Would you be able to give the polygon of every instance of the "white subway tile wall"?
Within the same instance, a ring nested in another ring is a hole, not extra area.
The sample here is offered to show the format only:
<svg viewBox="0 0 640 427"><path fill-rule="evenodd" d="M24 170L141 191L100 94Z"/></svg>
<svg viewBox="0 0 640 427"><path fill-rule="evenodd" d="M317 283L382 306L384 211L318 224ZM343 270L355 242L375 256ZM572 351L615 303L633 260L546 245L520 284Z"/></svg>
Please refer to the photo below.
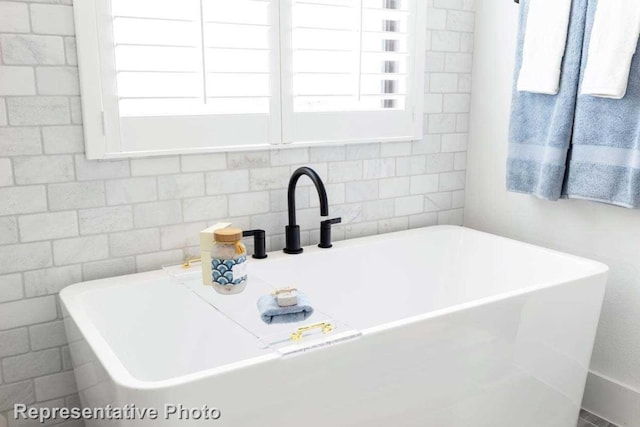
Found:
<svg viewBox="0 0 640 427"><path fill-rule="evenodd" d="M437 224L462 224L474 22L473 0L428 0L424 138L420 141L290 149L109 161L85 160L71 0L0 0L0 414L6 415L14 401L31 404L74 405L78 402L57 294L65 286L81 281L155 269L198 253L198 230L223 219L243 227L267 229L269 251L282 248L286 218L286 186L291 172L300 165L310 165L318 171L328 186L331 216L342 216L343 223L335 227L334 238L338 240ZM304 245L318 241L319 218L317 195L308 181L303 179L297 193L298 215Z"/></svg>

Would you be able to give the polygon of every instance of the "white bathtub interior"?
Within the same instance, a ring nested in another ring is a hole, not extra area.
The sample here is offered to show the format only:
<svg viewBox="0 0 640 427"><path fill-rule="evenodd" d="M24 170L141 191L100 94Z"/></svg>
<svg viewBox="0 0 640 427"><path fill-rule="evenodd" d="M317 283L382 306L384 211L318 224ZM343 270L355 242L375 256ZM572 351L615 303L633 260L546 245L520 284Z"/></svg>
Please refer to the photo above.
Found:
<svg viewBox="0 0 640 427"><path fill-rule="evenodd" d="M579 258L458 227L433 227L371 238L338 243L330 251L310 248L301 256L271 255L266 262L252 260L250 285L255 290L232 296L220 296L211 289L202 287L200 294L208 293L210 302L225 301L260 323L255 303L258 286L296 286L304 290L317 307L363 333L389 327L417 316L435 316L538 289L591 274L603 266ZM143 274L134 284L129 277L94 282L92 288L76 288L74 296L88 324L82 327L94 329L131 377L150 382L168 380L260 357L269 358L275 357L271 349L259 347L253 335L162 271Z"/></svg>

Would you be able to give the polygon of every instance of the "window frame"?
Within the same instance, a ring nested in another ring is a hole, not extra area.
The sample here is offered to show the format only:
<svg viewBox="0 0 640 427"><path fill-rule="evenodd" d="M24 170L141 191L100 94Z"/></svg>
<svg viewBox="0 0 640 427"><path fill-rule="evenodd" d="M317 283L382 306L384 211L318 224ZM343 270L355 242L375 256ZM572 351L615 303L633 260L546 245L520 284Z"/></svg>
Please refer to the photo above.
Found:
<svg viewBox="0 0 640 427"><path fill-rule="evenodd" d="M323 145L420 140L423 133L423 114L427 1L408 0L412 12L411 19L414 29L412 45L407 50L412 72L407 74L407 91L404 110L392 110L321 112L294 112L292 92L292 28L281 23L290 23L293 0L271 0L270 16L274 30L270 32L271 97L269 114L228 114L181 116L122 117L119 115L114 56L109 54L114 49L111 14L109 8L110 0L79 0L74 3L74 8L86 158L91 159L116 159L167 155L259 150ZM122 133L148 143L153 141L154 145L144 149L128 150L122 146ZM212 140L223 142L219 145L211 144L196 147L192 146L174 147L181 140ZM171 141L171 146L159 147L154 142L167 143ZM367 128L368 134L349 131ZM238 128L244 132L239 138ZM136 122L142 125L131 126ZM321 136L315 138L306 135Z"/></svg>

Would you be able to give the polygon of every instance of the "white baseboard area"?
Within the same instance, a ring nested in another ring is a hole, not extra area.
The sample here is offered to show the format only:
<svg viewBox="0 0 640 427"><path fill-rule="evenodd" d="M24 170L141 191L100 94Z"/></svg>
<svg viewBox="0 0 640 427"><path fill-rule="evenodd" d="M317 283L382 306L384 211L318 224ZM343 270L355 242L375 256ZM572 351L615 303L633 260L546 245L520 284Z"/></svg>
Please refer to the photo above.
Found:
<svg viewBox="0 0 640 427"><path fill-rule="evenodd" d="M591 371L588 376L586 388L582 406L588 411L620 427L640 427L640 391L632 388L597 372Z"/></svg>

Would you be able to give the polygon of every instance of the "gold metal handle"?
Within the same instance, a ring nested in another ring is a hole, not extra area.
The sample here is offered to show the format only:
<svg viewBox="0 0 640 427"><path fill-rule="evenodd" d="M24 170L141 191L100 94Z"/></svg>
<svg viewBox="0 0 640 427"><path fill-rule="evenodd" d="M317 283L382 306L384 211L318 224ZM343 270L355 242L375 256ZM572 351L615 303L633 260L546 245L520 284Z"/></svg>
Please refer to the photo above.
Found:
<svg viewBox="0 0 640 427"><path fill-rule="evenodd" d="M200 257L196 258L192 258L184 261L183 265L182 263L182 268L186 269L190 268L192 263L198 262L202 260L201 259Z"/></svg>
<svg viewBox="0 0 640 427"><path fill-rule="evenodd" d="M291 341L297 342L301 340L305 332L316 329L321 329L323 334L327 334L333 331L334 328L332 324L327 322L319 323L303 327L298 328L297 331L293 332L290 337Z"/></svg>

